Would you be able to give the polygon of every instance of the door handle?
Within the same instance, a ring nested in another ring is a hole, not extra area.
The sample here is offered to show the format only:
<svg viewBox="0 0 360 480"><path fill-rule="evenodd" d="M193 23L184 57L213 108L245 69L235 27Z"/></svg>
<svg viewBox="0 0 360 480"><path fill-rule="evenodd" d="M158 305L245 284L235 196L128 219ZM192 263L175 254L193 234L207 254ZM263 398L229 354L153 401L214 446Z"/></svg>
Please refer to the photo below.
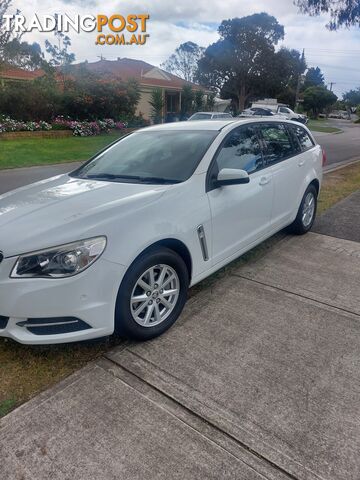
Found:
<svg viewBox="0 0 360 480"><path fill-rule="evenodd" d="M298 167L299 165L300 167L304 165L305 163L305 158L304 160L300 160L298 163Z"/></svg>
<svg viewBox="0 0 360 480"><path fill-rule="evenodd" d="M270 177L262 177L260 180L259 185L263 186L269 183L270 181Z"/></svg>

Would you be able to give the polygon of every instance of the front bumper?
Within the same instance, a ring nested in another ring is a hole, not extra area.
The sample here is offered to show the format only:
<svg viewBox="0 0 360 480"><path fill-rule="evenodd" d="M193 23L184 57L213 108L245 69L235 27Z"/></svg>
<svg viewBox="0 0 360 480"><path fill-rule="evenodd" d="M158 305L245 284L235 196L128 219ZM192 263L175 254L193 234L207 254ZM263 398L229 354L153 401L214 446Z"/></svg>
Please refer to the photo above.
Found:
<svg viewBox="0 0 360 480"><path fill-rule="evenodd" d="M125 272L125 267L101 258L85 271L73 277L58 279L29 278L23 279L8 278L15 263L16 258L6 258L0 264L0 317L9 320L0 322L0 336L11 338L23 344L50 344L72 342L96 338L112 334L114 330L115 303L119 287ZM40 324L45 321L46 325L52 322L58 323L56 319L70 319L78 319L79 329L73 321L73 331L62 333L66 329L59 327L59 333L54 333L56 329L52 328L37 330L31 324ZM39 330L42 334L35 334Z"/></svg>

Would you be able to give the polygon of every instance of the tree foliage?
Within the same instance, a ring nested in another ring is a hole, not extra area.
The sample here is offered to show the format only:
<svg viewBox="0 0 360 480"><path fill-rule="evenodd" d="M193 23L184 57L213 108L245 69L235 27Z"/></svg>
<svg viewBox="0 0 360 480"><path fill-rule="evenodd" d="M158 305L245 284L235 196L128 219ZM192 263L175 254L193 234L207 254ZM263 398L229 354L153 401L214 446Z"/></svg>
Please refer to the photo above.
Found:
<svg viewBox="0 0 360 480"><path fill-rule="evenodd" d="M39 68L46 68L47 64L44 58L44 55L39 44L35 42L31 44L26 42L22 42L17 39L12 39L3 47L2 54L2 59L4 63L28 70L33 70Z"/></svg>
<svg viewBox="0 0 360 480"><path fill-rule="evenodd" d="M181 119L186 119L193 113L194 91L193 91L191 86L187 85L184 85L182 89L181 96Z"/></svg>
<svg viewBox="0 0 360 480"><path fill-rule="evenodd" d="M304 89L309 88L307 87L315 86L324 85L324 76L320 68L318 67L312 67L307 70L305 77L304 85Z"/></svg>
<svg viewBox="0 0 360 480"><path fill-rule="evenodd" d="M197 69L198 62L204 53L205 49L190 41L188 41L180 45L175 51L161 66L165 70L186 80L187 81L194 82Z"/></svg>
<svg viewBox="0 0 360 480"><path fill-rule="evenodd" d="M163 118L163 113L164 103L163 92L161 88L155 88L151 93L151 98L149 102L151 106L151 116L155 124L161 123Z"/></svg>
<svg viewBox="0 0 360 480"><path fill-rule="evenodd" d="M202 111L205 107L205 105L204 92L200 90L196 90L194 96L194 107L193 107L195 112L200 111Z"/></svg>
<svg viewBox="0 0 360 480"><path fill-rule="evenodd" d="M334 104L337 100L337 96L332 92L322 85L312 86L306 89L303 94L303 105L306 111L312 112L312 116L316 118L322 111Z"/></svg>
<svg viewBox="0 0 360 480"><path fill-rule="evenodd" d="M265 13L261 13L245 17L228 20L224 20L219 27L220 40L209 46L198 63L198 79L206 85L220 91L224 98L231 98L235 100L240 110L244 109L246 100L261 86L271 73L272 63L275 53L275 46L284 36L284 28L274 17Z"/></svg>
<svg viewBox="0 0 360 480"><path fill-rule="evenodd" d="M44 120L48 121L59 115L67 116L75 120L92 120L106 118L112 118L116 120L132 119L135 114L136 107L140 97L139 87L135 81L130 81L124 84L119 84L119 82L105 81L100 77L85 70L73 72L72 79L68 81L66 89L61 88L53 75L47 75L30 82L8 82L0 87L0 113L8 115L15 119L22 120Z"/></svg>
<svg viewBox="0 0 360 480"><path fill-rule="evenodd" d="M353 107L360 106L360 87L356 88L358 89L353 89L347 92L343 95L343 99L345 102L349 107Z"/></svg>
<svg viewBox="0 0 360 480"><path fill-rule="evenodd" d="M360 26L360 4L359 0L295 0L295 4L299 7L301 12L310 14L312 16L324 13L330 14L330 21L327 26L331 30L335 30L343 26L348 27L355 25Z"/></svg>
<svg viewBox="0 0 360 480"><path fill-rule="evenodd" d="M13 27L8 30L5 29L5 24L3 16L8 13L9 8L12 6L12 0L1 0L0 3L0 60L2 60L3 49L12 39L17 38L19 41L21 34L14 33ZM13 21L10 21L10 27L14 26L13 25ZM16 14L20 13L19 10L16 10Z"/></svg>
<svg viewBox="0 0 360 480"><path fill-rule="evenodd" d="M53 66L58 66L65 67L71 64L75 59L75 54L68 52L71 45L71 38L55 28L54 30L55 42L53 44L48 40L45 41L45 47L46 51L51 57L49 63ZM55 15L56 20L57 22L57 15Z"/></svg>

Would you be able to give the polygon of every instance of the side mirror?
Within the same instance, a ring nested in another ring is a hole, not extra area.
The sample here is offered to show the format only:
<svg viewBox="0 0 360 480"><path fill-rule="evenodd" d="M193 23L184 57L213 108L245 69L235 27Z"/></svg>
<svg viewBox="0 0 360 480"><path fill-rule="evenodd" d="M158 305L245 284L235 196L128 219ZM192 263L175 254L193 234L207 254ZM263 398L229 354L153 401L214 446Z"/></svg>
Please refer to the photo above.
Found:
<svg viewBox="0 0 360 480"><path fill-rule="evenodd" d="M249 183L250 179L248 174L245 170L237 169L224 168L219 171L217 178L215 181L215 186L218 187L227 185L244 184Z"/></svg>

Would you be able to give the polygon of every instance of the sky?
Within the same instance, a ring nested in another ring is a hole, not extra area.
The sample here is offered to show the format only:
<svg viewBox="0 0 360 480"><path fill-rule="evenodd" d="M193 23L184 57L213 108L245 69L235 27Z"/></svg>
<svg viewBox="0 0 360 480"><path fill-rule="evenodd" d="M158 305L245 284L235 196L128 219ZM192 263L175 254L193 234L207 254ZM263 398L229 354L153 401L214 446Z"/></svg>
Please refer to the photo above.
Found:
<svg viewBox="0 0 360 480"><path fill-rule="evenodd" d="M264 12L274 15L285 28L285 37L280 46L284 46L300 50L304 48L308 67L319 66L325 75L326 84L333 82L332 90L340 97L346 91L352 88L360 87L360 28L343 29L333 32L326 29L327 16L313 17L299 13L292 0L254 0L250 2L242 0L111 0L105 2L97 0L43 0L27 1L13 0L13 9L18 8L28 20L35 14L39 15L59 13L70 15L101 14L107 15L118 14L124 15L146 13L150 15L147 31L150 35L146 45L119 46L105 46L95 45L95 32L78 34L74 32L69 32L72 42L71 51L75 53L77 62L86 60L90 62L97 61L101 55L110 61L120 57L140 59L159 67L182 42L191 41L205 47L219 39L217 29L222 20ZM24 34L23 40L30 42L36 41L44 46L45 39L51 39L53 33L34 32Z"/></svg>

